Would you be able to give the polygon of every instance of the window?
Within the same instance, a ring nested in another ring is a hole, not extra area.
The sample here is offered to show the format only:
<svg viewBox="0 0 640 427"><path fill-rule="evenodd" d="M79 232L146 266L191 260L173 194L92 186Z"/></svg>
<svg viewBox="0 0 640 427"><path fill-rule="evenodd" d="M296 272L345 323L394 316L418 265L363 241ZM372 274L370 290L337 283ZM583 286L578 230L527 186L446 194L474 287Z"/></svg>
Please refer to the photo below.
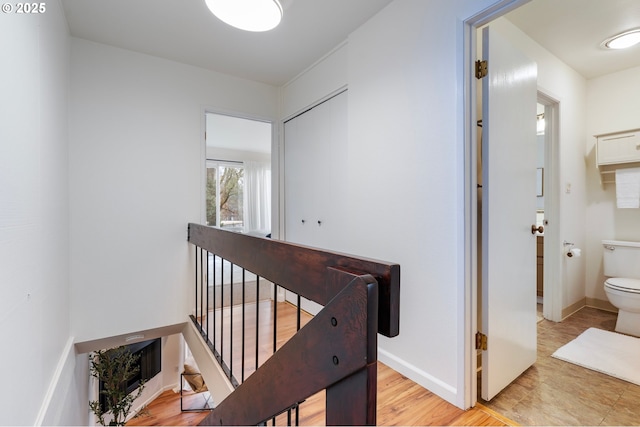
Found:
<svg viewBox="0 0 640 427"><path fill-rule="evenodd" d="M209 112L205 112L206 187L204 196L206 208L204 209L206 217L205 222L209 225L241 232L252 233L266 236L271 233L271 158L272 126L270 122L243 118Z"/></svg>
<svg viewBox="0 0 640 427"><path fill-rule="evenodd" d="M244 227L244 210L243 206L244 202L244 166L235 164L208 160L207 165L206 210L207 225L216 226L229 229L235 231L242 231Z"/></svg>

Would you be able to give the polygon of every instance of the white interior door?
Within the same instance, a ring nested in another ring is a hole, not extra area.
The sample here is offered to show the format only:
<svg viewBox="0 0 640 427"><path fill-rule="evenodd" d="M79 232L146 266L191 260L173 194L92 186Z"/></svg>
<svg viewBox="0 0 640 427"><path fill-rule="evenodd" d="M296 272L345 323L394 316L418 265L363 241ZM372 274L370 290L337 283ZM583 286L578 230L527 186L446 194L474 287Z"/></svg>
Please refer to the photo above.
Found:
<svg viewBox="0 0 640 427"><path fill-rule="evenodd" d="M536 121L537 65L499 35L486 27L483 31L483 58L488 61L488 75L482 79L483 130L482 141L482 277L481 281L482 321L480 329L487 337L487 350L482 352L481 397L487 401L492 398L536 361L536 236L532 232L532 226L535 222L536 200Z"/></svg>

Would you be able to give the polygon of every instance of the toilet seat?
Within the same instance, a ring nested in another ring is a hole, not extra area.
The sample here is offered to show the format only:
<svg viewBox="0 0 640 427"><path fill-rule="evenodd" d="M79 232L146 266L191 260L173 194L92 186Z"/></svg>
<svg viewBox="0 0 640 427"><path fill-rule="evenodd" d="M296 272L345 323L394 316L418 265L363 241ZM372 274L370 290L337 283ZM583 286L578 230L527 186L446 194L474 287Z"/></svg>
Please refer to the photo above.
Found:
<svg viewBox="0 0 640 427"><path fill-rule="evenodd" d="M608 278L605 282L605 287L606 287L624 292L632 293L636 294L640 294L640 279L622 278Z"/></svg>

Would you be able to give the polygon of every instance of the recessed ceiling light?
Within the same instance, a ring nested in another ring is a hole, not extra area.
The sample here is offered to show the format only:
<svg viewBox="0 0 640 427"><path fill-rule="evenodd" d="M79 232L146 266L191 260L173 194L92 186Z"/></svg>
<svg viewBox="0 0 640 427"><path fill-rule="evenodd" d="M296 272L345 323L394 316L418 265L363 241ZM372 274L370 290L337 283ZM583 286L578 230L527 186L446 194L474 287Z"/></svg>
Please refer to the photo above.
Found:
<svg viewBox="0 0 640 427"><path fill-rule="evenodd" d="M640 43L640 27L614 36L606 40L602 44L603 46L610 49L624 49L635 45L636 44Z"/></svg>
<svg viewBox="0 0 640 427"><path fill-rule="evenodd" d="M232 26L246 31L259 32L271 30L279 24L283 15L283 10L279 0L205 0L207 6L214 15L224 22Z"/></svg>

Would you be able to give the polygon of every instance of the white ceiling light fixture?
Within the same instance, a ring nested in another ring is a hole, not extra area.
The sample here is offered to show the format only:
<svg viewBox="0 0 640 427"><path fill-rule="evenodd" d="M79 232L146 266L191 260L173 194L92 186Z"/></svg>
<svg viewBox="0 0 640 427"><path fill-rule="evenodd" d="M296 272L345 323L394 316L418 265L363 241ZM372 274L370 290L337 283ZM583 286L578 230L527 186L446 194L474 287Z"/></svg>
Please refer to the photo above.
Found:
<svg viewBox="0 0 640 427"><path fill-rule="evenodd" d="M640 27L635 29L618 34L606 40L601 45L610 49L624 49L635 45L640 43Z"/></svg>
<svg viewBox="0 0 640 427"><path fill-rule="evenodd" d="M283 14L282 6L278 0L205 0L207 6L212 13L218 18L224 22L232 26L243 30L255 32L261 32L270 30L276 27L281 21Z"/></svg>

